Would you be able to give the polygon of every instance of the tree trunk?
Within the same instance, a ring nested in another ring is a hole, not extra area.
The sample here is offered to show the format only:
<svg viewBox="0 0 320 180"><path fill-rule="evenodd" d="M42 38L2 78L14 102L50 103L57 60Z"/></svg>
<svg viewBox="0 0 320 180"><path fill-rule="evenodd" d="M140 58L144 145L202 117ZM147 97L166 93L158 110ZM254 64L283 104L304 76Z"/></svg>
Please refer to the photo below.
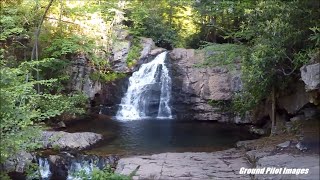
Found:
<svg viewBox="0 0 320 180"><path fill-rule="evenodd" d="M45 17L47 13L53 2L53 0L50 0L49 4L48 4L42 17L39 24L37 29L35 33L35 42L33 47L31 56L31 60L33 60L35 59L37 62L39 58L38 51L38 41L42 25ZM40 93L40 85L38 82L37 87L37 92ZM37 80L39 80L39 75L38 64L37 67Z"/></svg>
<svg viewBox="0 0 320 180"><path fill-rule="evenodd" d="M272 111L271 114L271 119L272 123L271 130L271 136L275 135L276 133L276 117L275 113L276 109L275 91L275 88L273 84L272 88L271 101L272 106L271 111Z"/></svg>

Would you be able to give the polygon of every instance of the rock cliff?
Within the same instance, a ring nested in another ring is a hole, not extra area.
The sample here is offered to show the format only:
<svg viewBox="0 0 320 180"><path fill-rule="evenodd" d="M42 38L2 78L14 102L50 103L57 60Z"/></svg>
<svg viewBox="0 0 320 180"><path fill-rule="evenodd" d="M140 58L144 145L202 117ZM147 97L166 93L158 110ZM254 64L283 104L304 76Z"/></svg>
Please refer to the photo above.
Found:
<svg viewBox="0 0 320 180"><path fill-rule="evenodd" d="M221 122L233 122L236 120L226 112L221 112L221 110L218 106L214 107L208 104L209 101L223 101L227 102L231 100L234 92L241 90L242 86L240 76L240 72L238 69L231 73L226 67L195 67L196 64L201 64L204 60L202 53L196 53L194 49L188 49L176 48L169 53L171 61L172 67L171 67L173 87L172 88L172 105L174 112L177 116L178 119L210 120L213 120Z"/></svg>

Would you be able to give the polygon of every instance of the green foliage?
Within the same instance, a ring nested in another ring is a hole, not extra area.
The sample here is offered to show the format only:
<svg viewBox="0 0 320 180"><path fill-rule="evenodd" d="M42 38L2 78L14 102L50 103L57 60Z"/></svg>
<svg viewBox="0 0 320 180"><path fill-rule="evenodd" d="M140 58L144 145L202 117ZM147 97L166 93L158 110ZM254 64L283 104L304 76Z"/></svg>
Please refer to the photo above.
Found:
<svg viewBox="0 0 320 180"><path fill-rule="evenodd" d="M107 167L102 170L101 170L97 168L93 168L92 173L88 174L84 171L84 170L77 173L76 176L84 180L119 180L130 180L131 178L127 176L114 173L111 169L110 167Z"/></svg>
<svg viewBox="0 0 320 180"><path fill-rule="evenodd" d="M44 50L44 56L49 57L60 58L63 56L72 54L83 53L87 53L91 52L94 47L94 41L89 39L85 37L81 37L73 34L74 35L59 37L59 36L49 40L48 38L48 41L50 41L50 46Z"/></svg>
<svg viewBox="0 0 320 180"><path fill-rule="evenodd" d="M214 107L219 108L219 111L222 112L231 112L233 110L232 107L231 101L219 100L210 100L209 99L208 104Z"/></svg>
<svg viewBox="0 0 320 180"><path fill-rule="evenodd" d="M295 1L287 2L272 0L274 1L260 1L254 9L250 9L246 14L246 19L240 27L240 30L235 32L234 37L247 40L248 56L242 60L242 77L244 84L244 93L236 95L235 106L242 113L253 108L259 102L265 98L270 94L272 87L275 87L277 92L285 88L288 82L292 79L294 74L301 66L309 61L308 54L313 51L317 44L311 41L316 41L316 32L310 33L310 27L314 27L320 22L314 21L315 17L319 15L319 11L314 9L311 4L304 1Z"/></svg>
<svg viewBox="0 0 320 180"><path fill-rule="evenodd" d="M84 97L81 95L65 96L60 94L54 95L48 93L44 90L42 94L38 94L34 88L35 85L40 84L45 88L50 88L55 79L45 80L35 80L31 73L31 71L35 68L37 64L45 64L45 61L37 61L25 62L16 68L11 68L2 66L0 72L1 79L0 84L0 97L1 105L0 109L1 127L1 148L0 146L1 157L0 161L1 163L9 157L22 150L33 150L40 147L36 140L41 129L37 124L41 121L67 112L70 113L82 113L84 112L82 108Z"/></svg>
<svg viewBox="0 0 320 180"><path fill-rule="evenodd" d="M198 67L217 66L224 65L235 65L236 63L240 63L247 55L247 50L246 46L233 44L219 44L211 43L207 42L199 51L204 53L205 59L203 63L195 65Z"/></svg>
<svg viewBox="0 0 320 180"><path fill-rule="evenodd" d="M135 65L140 56L140 52L142 51L142 47L140 41L140 39L133 39L132 42L132 44L128 53L127 59L126 62L129 68L130 67L131 67Z"/></svg>
<svg viewBox="0 0 320 180"><path fill-rule="evenodd" d="M135 0L130 3L127 12L128 19L130 20L129 27L130 32L135 36L140 36L149 37L153 39L157 45L162 46L172 46L178 43L178 35L177 31L169 21L164 16L166 9L167 11L165 1L159 2L159 1Z"/></svg>
<svg viewBox="0 0 320 180"><path fill-rule="evenodd" d="M126 77L127 76L123 73L114 72L110 71L105 73L105 72L96 71L90 74L90 79L95 81L106 82L114 81L115 80Z"/></svg>
<svg viewBox="0 0 320 180"><path fill-rule="evenodd" d="M310 27L312 28L308 28L313 32L311 36L310 34L309 40L313 41L315 42L315 46L318 46L319 48L320 44L320 27Z"/></svg>

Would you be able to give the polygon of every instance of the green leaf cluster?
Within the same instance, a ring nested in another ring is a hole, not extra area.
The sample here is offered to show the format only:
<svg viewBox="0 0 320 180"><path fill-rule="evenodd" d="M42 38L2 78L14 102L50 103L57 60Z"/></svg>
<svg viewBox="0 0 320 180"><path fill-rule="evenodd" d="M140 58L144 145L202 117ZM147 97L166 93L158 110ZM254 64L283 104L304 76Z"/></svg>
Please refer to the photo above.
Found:
<svg viewBox="0 0 320 180"><path fill-rule="evenodd" d="M90 79L95 81L106 82L111 82L116 80L119 79L126 77L126 74L117 72L109 71L110 72L105 72L95 71L90 74Z"/></svg>
<svg viewBox="0 0 320 180"><path fill-rule="evenodd" d="M196 67L200 67L225 66L233 66L237 63L239 63L245 58L246 58L248 51L247 47L243 45L231 44L228 43L224 44L219 44L207 42L204 42L204 43L198 51L198 53L203 53L204 55L204 62L195 65ZM229 67L232 68L234 67Z"/></svg>
<svg viewBox="0 0 320 180"><path fill-rule="evenodd" d="M315 20L316 16L320 15L319 10L312 8L312 2L300 1L294 1L286 2L274 0L270 1L259 1L256 7L247 12L246 21L242 23L239 30L234 33L235 37L245 39L248 47L248 56L242 62L242 69L245 92L241 95L237 96L236 101L240 101L238 106L244 113L244 109L251 109L259 102L269 95L272 87L276 87L276 91L280 91L285 88L290 79L295 78L295 73L297 74L300 67L308 62L310 58L308 55L316 50L317 44L311 41L317 39L308 37L314 37L315 32L312 34L309 28L319 25L319 21ZM240 104L245 104L247 108L241 108Z"/></svg>
<svg viewBox="0 0 320 180"><path fill-rule="evenodd" d="M64 113L71 113L73 114L84 113L83 106L86 98L82 94L67 95L46 93L46 89L50 88L57 79L41 80L35 80L31 72L35 68L37 64L41 64L48 60L38 61L25 62L16 68L12 68L4 66L1 66L0 74L1 78L0 83L0 100L1 104L0 109L1 129L0 127L1 135L1 148L0 146L1 157L0 162L2 163L9 157L22 150L33 150L39 147L37 143L37 135L41 129L39 125L43 120L60 115ZM38 83L45 89L40 95L34 88Z"/></svg>
<svg viewBox="0 0 320 180"><path fill-rule="evenodd" d="M140 56L141 50L142 52L142 47L140 41L140 39L136 38L134 38L131 43L131 46L127 56L126 62L128 66L129 67L130 67L134 66L137 62Z"/></svg>
<svg viewBox="0 0 320 180"><path fill-rule="evenodd" d="M100 180L104 179L111 180L128 180L132 179L128 176L118 174L114 173L110 167L109 166L101 170L98 168L94 167L91 173L89 174L87 174L84 170L76 173L76 177L78 177L84 180Z"/></svg>

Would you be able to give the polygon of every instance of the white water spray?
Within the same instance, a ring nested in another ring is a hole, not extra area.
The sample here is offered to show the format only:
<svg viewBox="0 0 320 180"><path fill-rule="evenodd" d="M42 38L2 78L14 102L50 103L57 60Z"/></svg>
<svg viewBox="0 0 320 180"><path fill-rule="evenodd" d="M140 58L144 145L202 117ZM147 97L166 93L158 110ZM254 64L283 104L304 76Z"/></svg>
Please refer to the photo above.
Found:
<svg viewBox="0 0 320 180"><path fill-rule="evenodd" d="M152 113L150 109L156 108L157 112L156 118L172 118L171 111L169 104L170 99L171 95L171 79L169 75L169 71L165 63L166 56L167 52L162 52L164 53L159 54L155 59L148 63L141 65L140 69L132 74L132 77L129 78L129 83L127 91L121 101L120 107L117 113L116 118L123 121L144 119L145 118L149 118ZM156 105L158 107L152 107Z"/></svg>

